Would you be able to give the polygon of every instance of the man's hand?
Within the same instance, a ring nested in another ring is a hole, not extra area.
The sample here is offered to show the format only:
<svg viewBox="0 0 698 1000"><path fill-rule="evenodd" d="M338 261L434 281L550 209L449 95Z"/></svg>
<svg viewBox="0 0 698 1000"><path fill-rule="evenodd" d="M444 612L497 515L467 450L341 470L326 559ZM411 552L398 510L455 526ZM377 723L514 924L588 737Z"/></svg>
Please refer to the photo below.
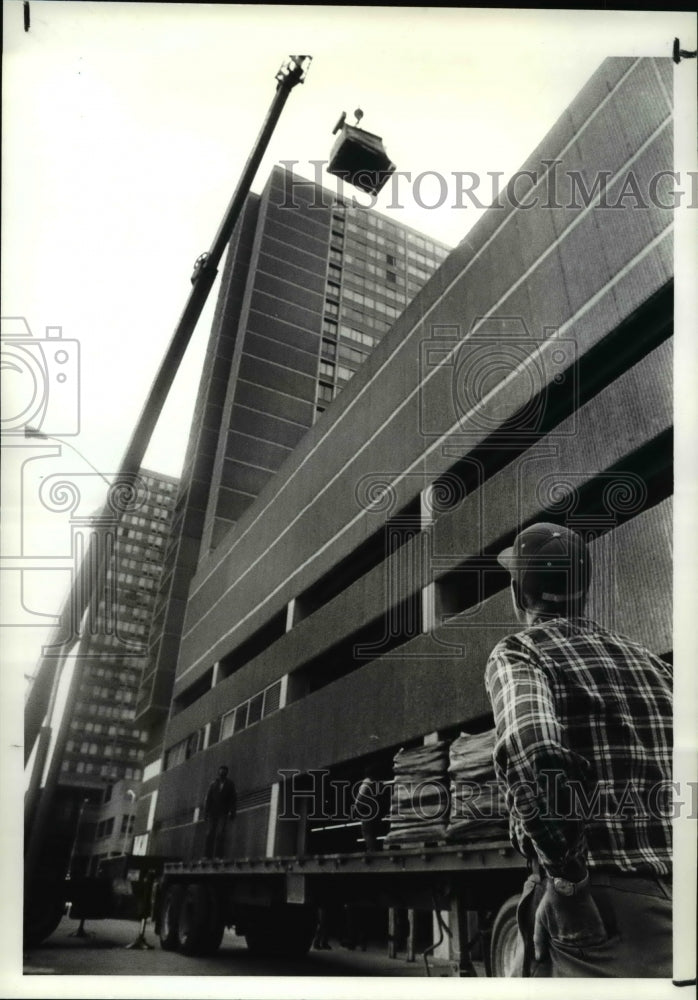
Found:
<svg viewBox="0 0 698 1000"><path fill-rule="evenodd" d="M588 886L581 889L575 895L567 897L556 892L551 879L547 878L544 895L536 911L534 927L534 941L535 957L537 961L543 961L549 957L549 940L553 938L564 943L580 947L602 944L609 937Z"/></svg>

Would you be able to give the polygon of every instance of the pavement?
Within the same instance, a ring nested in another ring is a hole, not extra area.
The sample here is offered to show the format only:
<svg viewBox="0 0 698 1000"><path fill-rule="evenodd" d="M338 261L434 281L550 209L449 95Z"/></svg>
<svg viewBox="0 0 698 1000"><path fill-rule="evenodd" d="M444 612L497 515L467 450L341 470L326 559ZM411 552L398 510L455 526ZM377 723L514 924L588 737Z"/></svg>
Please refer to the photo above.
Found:
<svg viewBox="0 0 698 1000"><path fill-rule="evenodd" d="M310 976L339 977L423 977L427 975L421 954L414 962L408 962L403 954L394 959L387 958L385 945L369 945L366 951L348 949L331 940L331 950L313 950L302 960L263 959L251 957L243 939L226 930L220 949L213 957L190 957L162 950L150 923L146 929L145 940L153 946L151 950L127 949L138 937L140 925L134 921L113 919L87 922L88 937L75 937L78 923L65 917L54 933L40 946L27 951L24 957L24 976L59 975L179 976ZM429 960L433 977L447 975L445 964Z"/></svg>

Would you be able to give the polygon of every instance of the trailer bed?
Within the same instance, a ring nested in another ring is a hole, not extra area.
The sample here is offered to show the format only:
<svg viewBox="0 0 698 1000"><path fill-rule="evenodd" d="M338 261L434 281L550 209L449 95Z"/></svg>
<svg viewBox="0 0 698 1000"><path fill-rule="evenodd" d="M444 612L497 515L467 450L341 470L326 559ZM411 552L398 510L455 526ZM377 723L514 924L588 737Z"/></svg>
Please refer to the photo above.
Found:
<svg viewBox="0 0 698 1000"><path fill-rule="evenodd" d="M399 872L450 872L521 868L525 867L525 861L511 846L507 840L495 841L476 841L451 845L412 845L401 847L394 846L379 852L340 854L328 854L276 857L253 857L230 859L203 859L195 861L166 863L164 867L164 875L170 877L247 873L326 875L336 871L346 875L357 874Z"/></svg>

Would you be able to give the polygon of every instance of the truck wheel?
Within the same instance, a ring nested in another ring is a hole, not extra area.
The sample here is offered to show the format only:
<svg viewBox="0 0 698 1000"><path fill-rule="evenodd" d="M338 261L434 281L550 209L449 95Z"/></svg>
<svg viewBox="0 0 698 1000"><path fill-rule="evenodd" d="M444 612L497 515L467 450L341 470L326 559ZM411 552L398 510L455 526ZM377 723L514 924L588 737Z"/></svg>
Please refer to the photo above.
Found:
<svg viewBox="0 0 698 1000"><path fill-rule="evenodd" d="M197 953L201 955L213 955L218 949L222 940L225 928L225 920L223 908L219 896L212 887L206 887L208 898L208 915L206 931L202 939L201 945Z"/></svg>
<svg viewBox="0 0 698 1000"><path fill-rule="evenodd" d="M296 905L288 905L283 907L267 910L260 910L260 914L246 922L245 937L248 949L254 955L260 957L293 958L302 958L308 953L313 939L318 919L313 909Z"/></svg>
<svg viewBox="0 0 698 1000"><path fill-rule="evenodd" d="M160 942L162 950L175 951L179 949L178 932L179 917L184 889L183 885L175 884L165 888L160 914L159 929Z"/></svg>
<svg viewBox="0 0 698 1000"><path fill-rule="evenodd" d="M520 938L516 915L520 895L514 895L505 901L497 913L492 929L490 947L491 976L496 977L509 977L521 975L520 967L521 963Z"/></svg>
<svg viewBox="0 0 698 1000"><path fill-rule="evenodd" d="M206 886L200 883L190 883L184 890L177 925L177 935L179 950L183 953L189 955L197 955L205 953L212 942L211 934L212 926L212 894ZM221 942L219 938L216 947Z"/></svg>
<svg viewBox="0 0 698 1000"><path fill-rule="evenodd" d="M52 884L35 886L32 891L27 893L24 906L24 947L35 947L40 944L54 932L63 917L65 908L64 887L62 883L58 886Z"/></svg>

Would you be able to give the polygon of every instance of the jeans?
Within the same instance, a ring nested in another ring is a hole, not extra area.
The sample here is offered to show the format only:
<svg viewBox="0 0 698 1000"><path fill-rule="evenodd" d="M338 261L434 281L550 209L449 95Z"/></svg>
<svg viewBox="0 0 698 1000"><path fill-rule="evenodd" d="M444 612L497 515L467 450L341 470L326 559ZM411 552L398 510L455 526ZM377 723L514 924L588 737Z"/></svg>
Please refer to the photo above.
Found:
<svg viewBox="0 0 698 1000"><path fill-rule="evenodd" d="M534 956L533 935L535 913L544 891L544 877L534 873L526 880L517 913L520 936L520 953L515 967L509 974L534 977L581 977L672 978L672 893L670 879L590 872L591 891L608 934L606 941L590 946L580 947L550 939L550 956L544 962L537 962Z"/></svg>

